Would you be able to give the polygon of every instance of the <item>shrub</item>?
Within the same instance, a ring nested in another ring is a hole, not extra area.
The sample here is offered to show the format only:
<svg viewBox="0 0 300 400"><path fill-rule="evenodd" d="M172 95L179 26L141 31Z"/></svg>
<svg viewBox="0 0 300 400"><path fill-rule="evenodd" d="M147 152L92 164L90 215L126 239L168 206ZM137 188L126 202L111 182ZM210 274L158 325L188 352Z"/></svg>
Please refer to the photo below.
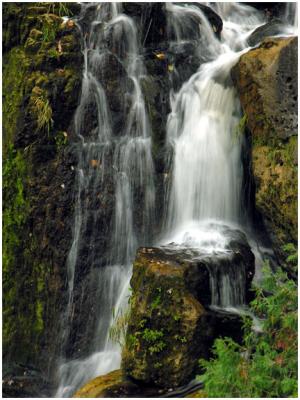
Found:
<svg viewBox="0 0 300 400"><path fill-rule="evenodd" d="M228 338L215 340L213 351L215 358L209 361L200 360L200 365L204 368L204 372L200 379L204 382L206 395L210 397L297 397L297 285L293 280L289 280L286 274L280 270L276 274L272 273L267 265L264 270L264 279L260 288L256 288L256 298L251 304L252 311L262 319L262 332L258 334L253 331L251 327L252 323L249 319L245 320L244 331L244 341L241 346Z"/></svg>

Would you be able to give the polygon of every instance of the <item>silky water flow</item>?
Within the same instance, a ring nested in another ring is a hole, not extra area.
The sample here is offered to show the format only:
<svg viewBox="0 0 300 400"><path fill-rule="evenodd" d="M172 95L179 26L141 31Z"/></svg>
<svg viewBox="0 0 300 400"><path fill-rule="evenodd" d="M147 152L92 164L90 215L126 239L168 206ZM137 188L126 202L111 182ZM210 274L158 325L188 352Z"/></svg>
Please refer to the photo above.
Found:
<svg viewBox="0 0 300 400"><path fill-rule="evenodd" d="M77 189L73 241L67 261L68 275L68 302L63 333L63 343L67 343L73 315L74 282L78 260L78 253L87 222L91 220L88 201L90 194L95 195L103 183L107 159L113 152L113 178L115 190L115 200L113 230L110 246L111 250L109 265L96 269L94 285L96 281L99 310L93 317L97 319L93 336L89 338L90 346L90 356L80 359L63 359L58 372L60 381L56 397L69 397L74 391L88 380L98 375L104 374L120 367L120 349L118 344L112 342L109 337L109 330L113 320L113 314L120 315L127 304L129 293L129 283L134 253L139 243L143 244L149 239L154 213L154 205L155 201L153 163L151 153L151 131L140 83L145 75L145 69L142 62L135 23L131 18L121 13L121 3L107 3L96 8L87 35L82 30L80 19L84 20L85 14L94 4L83 4L81 15L77 24L84 36L84 67L81 98L75 117L75 128L78 139L78 154ZM105 91L96 75L105 55L111 51L104 44L108 34L113 48L132 83L131 103L123 136L117 138L112 129L111 119ZM138 238L134 228L133 199L136 192L143 192L143 200L139 205L142 209L143 230ZM89 112L89 105L91 97L95 99L98 120L96 132L85 132L85 122ZM91 160L102 167L98 169L91 166ZM91 238L93 241L93 231L98 228L94 222ZM96 29L104 23L106 29Z"/></svg>

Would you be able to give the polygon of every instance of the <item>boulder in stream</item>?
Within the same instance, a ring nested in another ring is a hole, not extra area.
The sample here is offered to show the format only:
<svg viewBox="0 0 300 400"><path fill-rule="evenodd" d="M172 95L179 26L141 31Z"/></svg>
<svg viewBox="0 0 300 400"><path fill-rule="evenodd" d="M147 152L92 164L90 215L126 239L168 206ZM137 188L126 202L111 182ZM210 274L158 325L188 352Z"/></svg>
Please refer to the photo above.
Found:
<svg viewBox="0 0 300 400"><path fill-rule="evenodd" d="M125 344L122 355L122 368L127 376L141 382L165 388L173 388L187 383L193 376L197 370L199 358L209 358L211 347L215 338L221 336L232 336L237 340L241 340L241 319L238 315L230 314L222 307L218 307L218 302L222 306L224 302L234 300L234 297L226 299L226 289L233 289L239 286L234 284L229 288L225 288L225 281L240 277L243 281L241 290L249 299L249 290L254 271L254 257L244 236L241 232L229 229L227 233L233 235L224 251L209 255L192 248L185 248L172 244L167 246L142 248L138 249L133 268L131 310ZM210 308L210 304L216 302L216 308ZM217 290L218 294L212 292ZM239 275L240 270L244 271Z"/></svg>

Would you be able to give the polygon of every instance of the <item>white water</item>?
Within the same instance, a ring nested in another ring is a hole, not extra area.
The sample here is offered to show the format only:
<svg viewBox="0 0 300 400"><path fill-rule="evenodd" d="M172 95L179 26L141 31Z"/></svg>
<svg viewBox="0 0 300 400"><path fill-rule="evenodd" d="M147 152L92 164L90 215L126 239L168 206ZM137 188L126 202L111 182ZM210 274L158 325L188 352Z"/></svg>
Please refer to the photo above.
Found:
<svg viewBox="0 0 300 400"><path fill-rule="evenodd" d="M211 27L196 6L168 5L169 32L174 32L178 43L187 39L191 18L198 21L200 53L204 42L209 41L209 45L205 49L206 63L202 64L194 75L181 88L178 93L171 92L171 112L168 119L167 132L167 141L171 175L168 193L168 204L166 220L166 234L161 244L170 244L196 248L204 254L215 254L228 251L227 241L222 232L224 224L244 230L245 218L241 200L241 189L243 174L241 159L242 136L238 127L242 115L237 95L231 81L230 71L244 52L248 51L247 38L256 28L265 23L265 16L251 7L238 3L211 3L223 21L223 29L220 43L215 37ZM212 296L212 306L225 308L232 307L242 307L245 303L245 285L246 279L245 268L241 265L239 269L229 266L221 271L217 268L210 271L210 284ZM283 34L290 33L287 28ZM287 14L291 13L287 7Z"/></svg>
<svg viewBox="0 0 300 400"><path fill-rule="evenodd" d="M69 299L65 317L66 322L62 340L67 343L72 321L72 306L74 291L74 280L82 236L88 222L89 212L89 193L96 194L102 186L108 154L113 151L113 165L115 189L115 205L113 231L110 246L111 250L110 265L93 269L88 290L96 292L96 304L100 306L91 317L95 319L95 328L93 336L88 338L89 355L82 359L63 359L58 372L60 381L56 397L68 397L89 379L119 368L121 359L119 345L109 339L109 329L113 322L113 311L117 316L127 305L132 264L135 250L139 244L145 244L150 236L153 219L155 198L153 176L153 164L151 154L151 132L140 84L145 72L139 52L137 32L133 20L121 13L121 4L106 3L96 8L89 32L85 34L84 67L81 100L75 116L75 129L81 144L78 152L79 160L77 176L77 195L73 241L67 262ZM114 135L120 132L112 132L110 114L105 92L97 76L97 70L102 67L103 54L112 51L126 70L128 78L132 81L133 89L130 94L131 104L128 114L124 134L116 139ZM98 120L97 128L98 132L94 140L95 132L86 132L85 119L88 115L88 107L91 97L95 98ZM140 196L139 206L142 214L142 231L136 234L134 221L134 195ZM82 18L89 8L94 5L83 5ZM100 169L89 166L90 160L95 160ZM105 42L109 36L111 49L105 48ZM96 29L104 24L104 29Z"/></svg>

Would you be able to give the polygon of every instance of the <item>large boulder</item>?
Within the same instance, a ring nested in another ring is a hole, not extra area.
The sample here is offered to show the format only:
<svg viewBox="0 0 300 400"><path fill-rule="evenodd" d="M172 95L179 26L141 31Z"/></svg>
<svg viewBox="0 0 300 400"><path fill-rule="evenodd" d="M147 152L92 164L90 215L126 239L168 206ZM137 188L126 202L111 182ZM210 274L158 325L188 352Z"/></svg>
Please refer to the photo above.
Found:
<svg viewBox="0 0 300 400"><path fill-rule="evenodd" d="M122 355L122 368L127 376L141 382L167 388L177 387L188 382L196 372L199 358L208 358L210 354L210 348L215 338L220 336L231 335L238 341L241 336L241 321L239 316L229 314L224 310L210 308L214 297L212 290L219 292L223 289L222 273L227 276L228 280L238 278L239 271L243 271L242 283L244 294L248 291L250 283L254 273L254 257L248 245L244 241L233 238L232 242L229 241L226 251L209 255L200 252L195 249L184 249L172 244L158 248L140 248L135 259L131 284L133 292L130 305L131 309L124 349ZM217 279L218 283L214 286Z"/></svg>
<svg viewBox="0 0 300 400"><path fill-rule="evenodd" d="M263 219L264 224L272 240L274 249L279 260L282 264L286 256L282 249L284 244L297 242L297 95L298 76L297 72L297 56L298 40L295 36L287 38L274 38L265 39L259 47L243 55L232 71L232 77L240 97L241 104L245 115L245 120L252 139L252 164L256 188L255 195L256 206Z"/></svg>

